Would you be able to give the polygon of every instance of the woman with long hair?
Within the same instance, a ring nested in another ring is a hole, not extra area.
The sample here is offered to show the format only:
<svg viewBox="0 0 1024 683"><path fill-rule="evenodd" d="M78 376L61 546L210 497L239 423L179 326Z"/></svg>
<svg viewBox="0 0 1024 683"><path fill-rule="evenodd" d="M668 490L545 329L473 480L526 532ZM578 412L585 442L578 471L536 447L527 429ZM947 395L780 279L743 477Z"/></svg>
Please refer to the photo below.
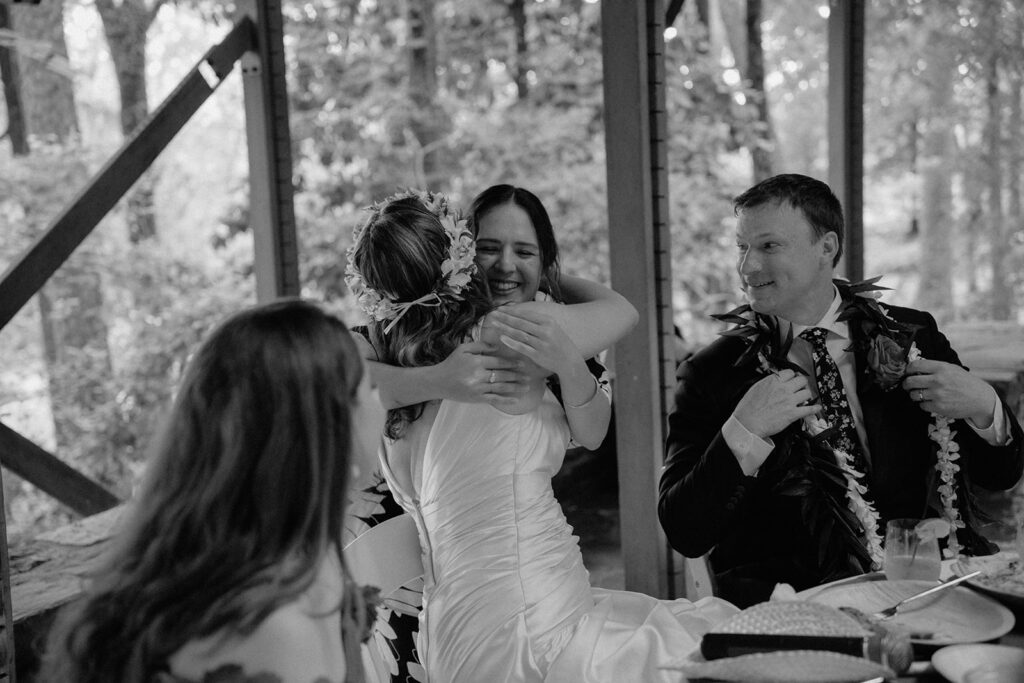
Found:
<svg viewBox="0 0 1024 683"><path fill-rule="evenodd" d="M585 355L593 345L609 346L636 323L636 312L623 314L619 302L598 301L566 306L547 302L525 302L519 315L489 309L469 230L440 195L412 192L393 197L374 207L368 222L357 231L349 257L349 283L370 320L370 338L380 361L405 367L436 363L470 338L494 345L498 353L524 366L527 388L508 405L434 400L390 410L382 466L392 492L413 519L418 530L425 572L424 609L420 617L420 655L429 679L439 681L678 681L679 673L668 669L695 647L702 632L736 609L713 599L699 606L684 600L663 602L641 594L591 588L577 542L551 491L551 477L561 464L569 434L565 410L546 389L547 370L529 359L542 343L542 325L529 322L532 315L550 318Z"/></svg>
<svg viewBox="0 0 1024 683"><path fill-rule="evenodd" d="M376 452L385 415L345 323L307 301L282 300L237 313L212 332L189 363L167 422L154 444L144 485L125 514L123 524L102 567L96 570L83 596L63 613L51 635L44 661L42 680L83 683L225 680L342 681L359 670L358 635L341 623L363 621L364 608L353 583L347 581L341 554L342 523L349 470L356 460Z"/></svg>

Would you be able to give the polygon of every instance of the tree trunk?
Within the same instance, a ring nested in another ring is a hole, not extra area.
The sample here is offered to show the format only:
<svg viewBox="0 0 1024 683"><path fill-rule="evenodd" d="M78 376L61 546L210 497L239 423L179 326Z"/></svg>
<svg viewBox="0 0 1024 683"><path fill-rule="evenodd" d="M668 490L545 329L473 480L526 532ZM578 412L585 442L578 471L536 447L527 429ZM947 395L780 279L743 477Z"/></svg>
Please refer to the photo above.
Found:
<svg viewBox="0 0 1024 683"><path fill-rule="evenodd" d="M914 178L919 177L919 158L921 142L920 127L920 117L916 112L908 124L908 147L910 172ZM919 235L919 201L917 184L915 183L911 189L910 223L908 227L908 236L912 239Z"/></svg>
<svg viewBox="0 0 1024 683"><path fill-rule="evenodd" d="M161 3L157 2L151 9L147 7L145 0L123 0L117 4L112 0L94 0L101 19L114 67L120 94L120 118L122 134L127 138L145 121L149 113L145 72L146 34ZM151 173L146 172L127 195L127 219L130 242L136 243L155 236L157 230L153 202L153 178Z"/></svg>
<svg viewBox="0 0 1024 683"><path fill-rule="evenodd" d="M412 108L410 127L418 145L418 173L420 186L432 187L438 168L438 148L444 132L444 115L436 101L437 89L437 50L436 27L434 15L434 0L407 0L407 16L409 32L408 46L409 72L408 93Z"/></svg>
<svg viewBox="0 0 1024 683"><path fill-rule="evenodd" d="M29 152L29 147L20 91L20 77L17 61L11 48L0 46L0 77L2 81L7 112L8 128L6 134L10 137L13 156L26 156ZM14 29L8 8L5 4L0 3L0 29Z"/></svg>
<svg viewBox="0 0 1024 683"><path fill-rule="evenodd" d="M764 84L764 57L761 32L762 8L761 0L747 0L746 24L747 28L747 58L748 72L745 76L750 83L750 89L759 124L758 134L755 138L751 150L755 183L765 179L773 175L773 154L775 143L773 129L769 114L767 96Z"/></svg>
<svg viewBox="0 0 1024 683"><path fill-rule="evenodd" d="M924 56L927 67L922 75L929 91L928 113L931 118L925 122L920 163L923 184L920 265L921 278L917 298L919 307L928 310L941 320L948 319L952 312L952 229L953 221L950 161L954 146L951 126L948 119L952 96L952 84L955 66L952 52L945 45L936 30L927 42Z"/></svg>
<svg viewBox="0 0 1024 683"><path fill-rule="evenodd" d="M1004 234L1002 179L1001 166L1001 103L999 93L999 60L997 50L992 50L988 56L986 68L986 95L988 120L986 126L987 148L988 221L990 247L989 251L992 280L990 300L992 319L997 320L1008 320L1010 316L1010 302L1011 294L1006 271L1006 255L1009 250Z"/></svg>
<svg viewBox="0 0 1024 683"><path fill-rule="evenodd" d="M1007 175L1008 181L1008 200L1007 225L1016 226L1021 225L1022 211L1021 175L1022 169L1022 160L1021 149L1019 141L1015 140L1008 147ZM1012 67L1009 83L1009 91L1008 95L1010 108L1008 130L1012 132L1021 131L1024 124L1024 117L1022 117L1022 74L1018 71L1019 67Z"/></svg>
<svg viewBox="0 0 1024 683"><path fill-rule="evenodd" d="M25 109L25 115L29 132L48 141L62 143L76 140L79 132L71 83L65 77L55 73L34 59L27 59L19 55L18 67L22 76L21 80ZM37 5L11 7L13 24L18 27L19 34L29 39L45 41L51 45L54 53L66 57L67 53L63 30L63 2L45 2Z"/></svg>
<svg viewBox="0 0 1024 683"><path fill-rule="evenodd" d="M746 19L746 9L744 5L744 0L719 0L716 4L721 17L725 35L735 62L735 66L744 78L749 74L748 62Z"/></svg>
<svg viewBox="0 0 1024 683"><path fill-rule="evenodd" d="M529 86L527 76L529 69L529 55L526 37L526 23L525 0L510 0L509 9L513 24L515 36L515 59L513 72L514 80L517 90L517 100L522 101L527 99L529 92Z"/></svg>
<svg viewBox="0 0 1024 683"><path fill-rule="evenodd" d="M111 361L103 310L103 296L97 256L91 252L87 240L50 279L39 294L40 317L58 454L111 484L122 475L106 441L95 434L104 426L103 416L115 403L109 387ZM64 201L87 180L87 171L76 150L78 127L71 81L33 60L20 59L26 116L30 134L64 147L64 152L33 160L47 178L47 189L54 193L39 192L35 204L26 208L27 220L36 234L41 233L52 217L55 201ZM14 23L26 38L50 42L57 54L66 56L62 2L46 2L24 8L14 7Z"/></svg>

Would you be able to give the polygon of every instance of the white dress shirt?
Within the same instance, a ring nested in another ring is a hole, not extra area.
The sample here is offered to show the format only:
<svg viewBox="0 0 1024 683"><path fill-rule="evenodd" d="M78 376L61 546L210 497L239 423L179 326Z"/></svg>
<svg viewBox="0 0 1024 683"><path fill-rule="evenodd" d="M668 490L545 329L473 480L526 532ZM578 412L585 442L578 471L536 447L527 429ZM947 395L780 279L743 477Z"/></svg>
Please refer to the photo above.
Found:
<svg viewBox="0 0 1024 683"><path fill-rule="evenodd" d="M826 347L838 367L852 414L859 440L866 458L871 462L862 410L856 390L856 371L854 353L849 348L852 343L848 323L836 320L843 300L835 287L831 305L816 325L799 325L779 318L782 334L786 333L786 325L792 325L793 343L787 358L808 372L808 383L813 396L817 400L817 391L810 342L799 337L800 333L811 327L820 327L827 330ZM735 456L744 474L750 476L755 475L758 469L774 448L774 443L771 438L763 439L752 433L736 419L734 412L722 427L723 437ZM989 386L992 397L992 420L989 427L980 430L970 418L964 421L991 445L1004 445L1008 437L1005 417L995 389Z"/></svg>

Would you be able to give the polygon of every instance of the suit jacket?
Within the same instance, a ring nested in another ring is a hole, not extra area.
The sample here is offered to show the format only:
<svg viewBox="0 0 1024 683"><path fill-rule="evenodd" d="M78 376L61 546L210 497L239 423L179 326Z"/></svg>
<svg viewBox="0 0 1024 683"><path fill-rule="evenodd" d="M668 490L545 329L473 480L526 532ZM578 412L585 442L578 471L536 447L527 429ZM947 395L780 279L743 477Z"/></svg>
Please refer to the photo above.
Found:
<svg viewBox="0 0 1024 683"><path fill-rule="evenodd" d="M737 337L721 337L678 367L674 406L669 416L665 464L660 482L659 517L671 545L689 558L709 553L718 582L718 595L743 607L767 599L776 582L788 582L798 590L821 583L826 577L817 556L819 546L804 524L800 497L780 495L775 489L783 474L780 453L799 423L772 438L776 446L755 477L745 477L720 430L746 391L761 377L753 363L737 369L734 364L747 345ZM882 525L890 518L938 516L939 503L930 476L935 463L935 444L926 436L930 418L900 386L886 393L870 382L864 353L856 342L865 335L856 319L849 322L854 341L858 388L872 465L867 478ZM990 490L1004 490L1016 485L1024 466L1024 441L1020 426L1007 409L1009 445L992 447L960 420L953 423L961 450L961 471L966 481ZM920 327L913 337L924 358L960 364L959 359L929 313L887 306L891 318ZM968 525L957 537L970 555L995 551L972 527L961 496L958 505Z"/></svg>

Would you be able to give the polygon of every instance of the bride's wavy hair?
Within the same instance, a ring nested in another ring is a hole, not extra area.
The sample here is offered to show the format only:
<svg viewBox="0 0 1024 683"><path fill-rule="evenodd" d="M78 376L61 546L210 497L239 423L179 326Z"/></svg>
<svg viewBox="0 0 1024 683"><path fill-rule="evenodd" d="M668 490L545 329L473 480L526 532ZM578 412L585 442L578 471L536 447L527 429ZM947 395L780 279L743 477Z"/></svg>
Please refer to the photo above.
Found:
<svg viewBox="0 0 1024 683"><path fill-rule="evenodd" d="M351 255L352 262L367 285L394 301L413 301L437 289L444 276L441 267L448 254L449 238L437 217L416 198L401 198L383 205L371 214ZM410 367L434 364L443 360L470 335L473 325L492 308L486 282L476 269L468 285L456 296L442 296L436 304L412 306L385 335L384 330L390 322L370 320L368 326L370 340L379 361L392 365ZM391 438L400 438L408 425L422 415L423 403L387 411L386 434Z"/></svg>
<svg viewBox="0 0 1024 683"><path fill-rule="evenodd" d="M290 299L252 308L229 318L207 338L190 361L168 419L153 446L145 483L129 509L102 566L95 571L85 594L63 613L51 633L40 679L55 682L150 682L167 666L167 659L189 641L225 630L247 636L278 607L295 599L310 586L323 559L341 548L342 522L352 441L350 412L364 370L346 324L311 303Z"/></svg>

